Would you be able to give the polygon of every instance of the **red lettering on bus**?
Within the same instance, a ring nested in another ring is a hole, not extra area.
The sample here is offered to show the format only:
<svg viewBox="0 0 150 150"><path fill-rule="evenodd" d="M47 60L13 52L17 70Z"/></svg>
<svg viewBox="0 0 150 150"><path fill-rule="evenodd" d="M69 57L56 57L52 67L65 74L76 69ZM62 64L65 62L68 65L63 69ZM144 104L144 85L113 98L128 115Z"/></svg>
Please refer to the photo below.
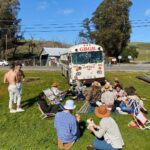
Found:
<svg viewBox="0 0 150 150"><path fill-rule="evenodd" d="M78 50L83 51L95 51L96 49L96 47L82 47Z"/></svg>

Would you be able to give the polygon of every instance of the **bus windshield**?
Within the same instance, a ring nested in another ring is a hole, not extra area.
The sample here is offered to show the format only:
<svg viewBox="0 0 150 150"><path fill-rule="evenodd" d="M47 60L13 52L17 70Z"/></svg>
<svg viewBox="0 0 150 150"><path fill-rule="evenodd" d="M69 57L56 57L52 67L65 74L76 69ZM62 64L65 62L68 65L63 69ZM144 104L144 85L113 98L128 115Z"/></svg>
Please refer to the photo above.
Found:
<svg viewBox="0 0 150 150"><path fill-rule="evenodd" d="M79 64L94 63L101 63L103 60L102 51L93 51L95 52L91 51L93 52L87 52L73 53L72 56L72 63L75 64Z"/></svg>

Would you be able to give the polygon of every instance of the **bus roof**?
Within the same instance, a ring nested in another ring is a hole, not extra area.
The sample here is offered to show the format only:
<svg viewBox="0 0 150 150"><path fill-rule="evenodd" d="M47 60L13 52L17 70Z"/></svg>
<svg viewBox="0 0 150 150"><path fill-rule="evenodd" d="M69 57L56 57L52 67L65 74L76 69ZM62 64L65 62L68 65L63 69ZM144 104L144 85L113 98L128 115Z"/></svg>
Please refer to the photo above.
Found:
<svg viewBox="0 0 150 150"><path fill-rule="evenodd" d="M80 45L76 45L69 48L68 51L69 53L82 52L95 51L103 51L103 48L101 46L94 44L78 44Z"/></svg>

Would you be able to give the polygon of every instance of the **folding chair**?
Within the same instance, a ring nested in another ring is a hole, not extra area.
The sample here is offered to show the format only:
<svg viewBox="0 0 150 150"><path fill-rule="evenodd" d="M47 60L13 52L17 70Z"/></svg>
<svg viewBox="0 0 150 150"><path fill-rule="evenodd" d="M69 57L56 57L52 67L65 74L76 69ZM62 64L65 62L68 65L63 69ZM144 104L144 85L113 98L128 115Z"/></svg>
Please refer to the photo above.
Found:
<svg viewBox="0 0 150 150"><path fill-rule="evenodd" d="M54 117L56 115L53 113L44 113L39 104L37 102L38 108L41 113L40 117L41 119L42 120L49 117Z"/></svg>
<svg viewBox="0 0 150 150"><path fill-rule="evenodd" d="M43 90L44 94L45 94L49 101L54 101L56 97L55 96L52 90L48 88L48 89Z"/></svg>
<svg viewBox="0 0 150 150"><path fill-rule="evenodd" d="M150 120L147 119L145 115L141 112L139 106L137 106L134 110L134 119L139 128L143 130L146 129L150 129Z"/></svg>
<svg viewBox="0 0 150 150"><path fill-rule="evenodd" d="M49 89L43 90L44 93L48 99L50 103L55 105L59 104L60 107L63 111L64 109L64 108L60 101L62 101L57 97L55 96L53 91L52 90L48 88Z"/></svg>

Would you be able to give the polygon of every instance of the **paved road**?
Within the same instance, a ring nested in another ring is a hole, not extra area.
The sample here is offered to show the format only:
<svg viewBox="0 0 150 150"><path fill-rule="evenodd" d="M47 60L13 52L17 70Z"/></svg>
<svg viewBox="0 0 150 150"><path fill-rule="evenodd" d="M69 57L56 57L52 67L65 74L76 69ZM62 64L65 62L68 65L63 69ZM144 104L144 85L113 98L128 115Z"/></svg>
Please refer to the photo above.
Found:
<svg viewBox="0 0 150 150"><path fill-rule="evenodd" d="M105 66L105 70L108 71L118 71L133 72L150 72L150 64L123 64L119 65L115 65L109 66ZM22 70L37 71L60 71L60 68L56 67L45 67L37 66L35 67L31 66L27 66L22 68L24 69ZM8 70L8 67L0 67L0 70Z"/></svg>
<svg viewBox="0 0 150 150"><path fill-rule="evenodd" d="M133 72L150 72L150 64L120 64L122 65L117 65L107 66L104 68L108 71L118 71Z"/></svg>
<svg viewBox="0 0 150 150"><path fill-rule="evenodd" d="M60 71L60 68L58 67L52 67L38 66L25 66L24 68L23 66L23 70L34 71ZM9 69L9 67L0 67L0 70L4 70L4 71Z"/></svg>

